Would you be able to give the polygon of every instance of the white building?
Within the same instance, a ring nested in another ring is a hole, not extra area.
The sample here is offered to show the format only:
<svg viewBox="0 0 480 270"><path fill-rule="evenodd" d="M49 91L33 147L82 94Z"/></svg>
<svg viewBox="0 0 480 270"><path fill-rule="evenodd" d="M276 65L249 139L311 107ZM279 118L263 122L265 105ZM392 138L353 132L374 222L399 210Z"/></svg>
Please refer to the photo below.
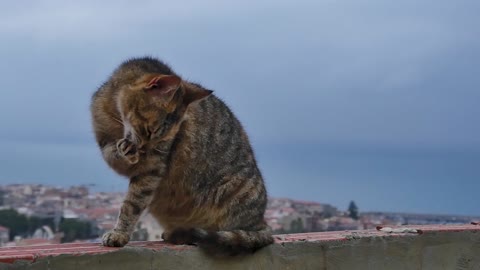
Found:
<svg viewBox="0 0 480 270"><path fill-rule="evenodd" d="M9 229L5 227L1 226L0 227L0 246L4 246L9 240Z"/></svg>

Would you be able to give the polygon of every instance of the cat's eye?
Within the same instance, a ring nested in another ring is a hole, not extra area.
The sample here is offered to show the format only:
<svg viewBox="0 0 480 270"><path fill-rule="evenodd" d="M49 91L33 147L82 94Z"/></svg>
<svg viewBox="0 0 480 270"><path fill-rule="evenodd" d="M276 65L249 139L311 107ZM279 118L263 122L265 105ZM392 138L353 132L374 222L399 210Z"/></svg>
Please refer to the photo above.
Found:
<svg viewBox="0 0 480 270"><path fill-rule="evenodd" d="M172 114L167 114L167 115L164 120L164 125L169 125L174 122L175 116L175 114L171 113Z"/></svg>

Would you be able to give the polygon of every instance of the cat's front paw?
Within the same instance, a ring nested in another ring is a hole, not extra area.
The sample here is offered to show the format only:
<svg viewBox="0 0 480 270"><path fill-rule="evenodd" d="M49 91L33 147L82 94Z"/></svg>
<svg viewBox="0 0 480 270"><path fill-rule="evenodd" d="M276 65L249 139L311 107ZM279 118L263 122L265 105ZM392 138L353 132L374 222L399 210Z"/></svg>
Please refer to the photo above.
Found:
<svg viewBox="0 0 480 270"><path fill-rule="evenodd" d="M116 145L118 153L130 164L134 164L138 163L139 159L139 154L137 146L132 142L126 138L122 138L124 139L119 140Z"/></svg>
<svg viewBox="0 0 480 270"><path fill-rule="evenodd" d="M102 238L102 242L104 246L111 247L121 247L125 246L128 242L130 237L128 233L113 230L104 234Z"/></svg>

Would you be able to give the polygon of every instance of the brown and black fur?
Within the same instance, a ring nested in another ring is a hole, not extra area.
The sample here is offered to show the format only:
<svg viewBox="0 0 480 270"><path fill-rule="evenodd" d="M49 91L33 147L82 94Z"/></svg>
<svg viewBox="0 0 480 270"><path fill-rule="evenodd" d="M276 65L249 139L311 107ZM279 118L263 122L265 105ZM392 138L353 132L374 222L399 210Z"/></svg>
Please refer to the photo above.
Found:
<svg viewBox="0 0 480 270"><path fill-rule="evenodd" d="M128 60L119 66L93 96L91 110L96 138L105 160L116 172L130 179L129 189L121 209L117 224L114 229L103 236L103 245L108 246L122 246L126 244L141 213L146 209L155 217L165 230L163 237L166 241L177 244L197 244L213 254L239 254L251 252L274 242L269 229L264 220L267 197L264 183L247 136L238 120L223 102L201 86L182 80L165 64L155 59L146 57Z"/></svg>

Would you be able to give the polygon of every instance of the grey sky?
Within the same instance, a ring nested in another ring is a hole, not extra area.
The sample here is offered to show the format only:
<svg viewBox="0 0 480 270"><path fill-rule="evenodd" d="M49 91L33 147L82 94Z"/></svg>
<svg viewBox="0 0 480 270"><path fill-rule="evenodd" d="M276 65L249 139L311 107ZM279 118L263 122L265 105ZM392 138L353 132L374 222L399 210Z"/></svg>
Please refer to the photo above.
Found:
<svg viewBox="0 0 480 270"><path fill-rule="evenodd" d="M0 3L0 94L0 145L8 154L0 159L3 163L0 181L37 181L61 183L76 177L115 185L118 177L109 171L98 156L91 133L88 107L91 94L120 62L129 57L147 55L156 56L166 61L184 78L198 82L213 90L232 107L244 124L256 148L273 195L302 197L344 205L354 194L325 199L326 194L320 192L317 199L305 186L314 178L327 187L332 180L316 166L301 167L311 159L321 161L325 153L346 151L345 157L351 157L353 149L382 149L438 151L445 155L450 152L480 152L480 128L478 124L480 92L480 78L477 74L480 66L480 1L364 1L360 0L286 1L194 1L176 2L144 1L134 4L130 1L84 1L75 3L59 1ZM402 204L400 196L398 201L384 207L389 209L429 211L429 207L419 208ZM367 194L359 196L360 205L372 209L378 204ZM455 173L468 173L462 177L472 183L480 174L470 167ZM289 184L293 177L301 177L293 181L305 184L304 190L293 191ZM289 150L280 162L273 153L276 148ZM340 160L334 165L339 168L348 161ZM421 180L420 173L408 176L413 179ZM57 172L57 161L65 171ZM318 148L319 156L308 153ZM478 154L467 161L478 161Z"/></svg>

